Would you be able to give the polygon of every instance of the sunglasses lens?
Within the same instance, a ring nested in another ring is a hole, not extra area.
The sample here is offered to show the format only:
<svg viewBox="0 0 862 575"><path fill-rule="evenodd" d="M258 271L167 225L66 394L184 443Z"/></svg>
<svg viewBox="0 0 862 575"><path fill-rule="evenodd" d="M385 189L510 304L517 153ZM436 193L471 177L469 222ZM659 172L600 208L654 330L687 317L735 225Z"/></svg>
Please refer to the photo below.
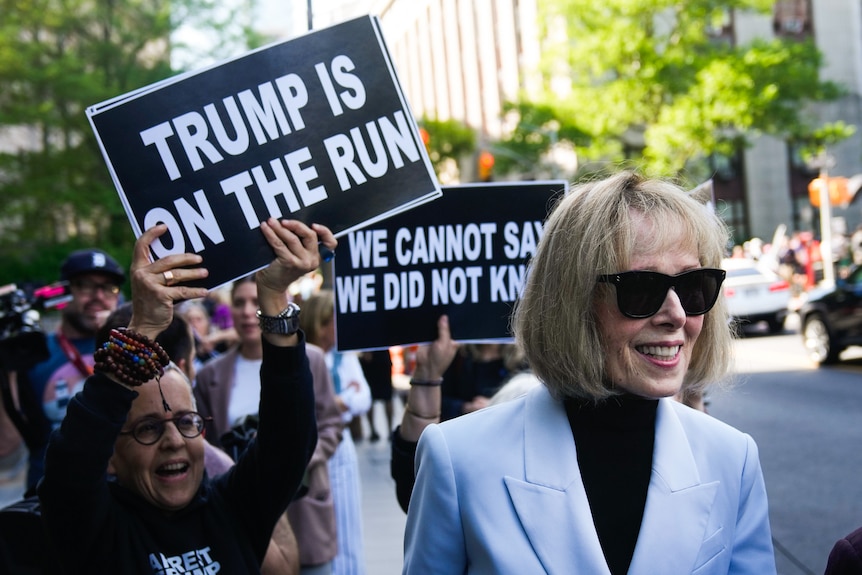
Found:
<svg viewBox="0 0 862 575"><path fill-rule="evenodd" d="M720 283L719 274L716 270L702 269L683 274L677 278L675 289L681 302L683 308L688 315L701 315L711 309L718 297Z"/></svg>
<svg viewBox="0 0 862 575"><path fill-rule="evenodd" d="M665 276L651 272L631 272L622 276L617 286L617 296L618 306L621 312L628 317L637 318L648 317L656 313L660 308L665 298L668 287Z"/></svg>

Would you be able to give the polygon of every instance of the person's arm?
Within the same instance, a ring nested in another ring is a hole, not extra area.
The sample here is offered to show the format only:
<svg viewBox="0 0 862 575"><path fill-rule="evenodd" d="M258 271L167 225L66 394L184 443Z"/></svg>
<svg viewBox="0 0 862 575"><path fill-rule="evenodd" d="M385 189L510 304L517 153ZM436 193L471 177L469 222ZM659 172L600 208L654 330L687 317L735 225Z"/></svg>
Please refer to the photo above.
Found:
<svg viewBox="0 0 862 575"><path fill-rule="evenodd" d="M407 512L415 481L415 472L414 465L417 448L417 441L406 441L401 435L399 426L393 433L391 451L390 473L395 483L397 500L403 511Z"/></svg>
<svg viewBox="0 0 862 575"><path fill-rule="evenodd" d="M453 360L459 345L452 340L449 328L448 317L444 315L438 319L438 337L431 345L419 347L416 354L416 365L411 378L411 385L408 395L405 409L400 428L400 435L405 441L416 442L427 425L439 422L441 406L441 387L443 375Z"/></svg>
<svg viewBox="0 0 862 575"><path fill-rule="evenodd" d="M313 453L317 438L313 379L305 346L304 333L287 334L262 333L263 353L258 433L229 475L218 479L218 486L233 503L238 515L255 542L262 544L268 543L272 529L299 488L307 464ZM295 280L319 265L318 240L333 250L337 242L329 230L321 225L309 227L298 221L271 219L261 224L261 229L276 257L270 265L256 274L258 304L263 315L276 316L288 305L287 287ZM254 550L263 556L266 547Z"/></svg>
<svg viewBox="0 0 862 575"><path fill-rule="evenodd" d="M438 319L438 337L431 345L419 347L416 354L416 365L412 376L401 424L393 433L390 472L396 484L396 496L402 508L406 513L415 480L414 467L414 459L419 438L427 426L440 421L441 399L441 387L443 374L451 363L458 349L458 344L452 340L449 328L448 317L444 315Z"/></svg>
<svg viewBox="0 0 862 575"><path fill-rule="evenodd" d="M261 567L261 575L299 575L300 571L299 549L296 537L287 519L287 515L283 514L279 519L275 527Z"/></svg>

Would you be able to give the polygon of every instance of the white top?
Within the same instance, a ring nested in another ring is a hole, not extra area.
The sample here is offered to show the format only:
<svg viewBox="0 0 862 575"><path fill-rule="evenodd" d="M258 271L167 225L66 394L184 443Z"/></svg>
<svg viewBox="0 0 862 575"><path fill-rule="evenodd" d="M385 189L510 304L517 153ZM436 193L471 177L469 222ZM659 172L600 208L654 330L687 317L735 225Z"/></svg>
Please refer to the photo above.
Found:
<svg viewBox="0 0 862 575"><path fill-rule="evenodd" d="M336 393L344 402L349 409L341 414L344 422L348 422L356 416L362 415L370 409L372 401L370 388L364 374L357 354L352 352L339 353L332 350L325 353L326 364L332 375ZM337 369L333 368L337 362Z"/></svg>
<svg viewBox="0 0 862 575"><path fill-rule="evenodd" d="M230 397L228 412L228 420L231 426L248 414L258 414L260 399L260 377L261 359L254 360L246 359L238 354L234 369L234 385Z"/></svg>

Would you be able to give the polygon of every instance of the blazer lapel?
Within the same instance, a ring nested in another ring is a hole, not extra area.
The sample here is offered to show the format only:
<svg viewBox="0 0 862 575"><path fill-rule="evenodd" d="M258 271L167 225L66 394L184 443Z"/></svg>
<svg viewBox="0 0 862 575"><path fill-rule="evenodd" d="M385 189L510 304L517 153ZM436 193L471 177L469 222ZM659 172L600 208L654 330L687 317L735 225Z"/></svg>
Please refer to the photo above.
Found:
<svg viewBox="0 0 862 575"><path fill-rule="evenodd" d="M695 563L701 546L706 537L706 528L713 506L719 482L702 484L694 457L684 429L669 399L662 399L658 405L653 466L643 520L629 573L633 574L650 573L677 573L690 572Z"/></svg>
<svg viewBox="0 0 862 575"><path fill-rule="evenodd" d="M516 512L527 536L547 574L568 575L572 573L587 573L599 575L610 575L598 540L577 462L576 451L570 426L563 405L552 398L545 387L541 385L530 391L525 400L524 451L526 482L507 476L505 482Z"/></svg>

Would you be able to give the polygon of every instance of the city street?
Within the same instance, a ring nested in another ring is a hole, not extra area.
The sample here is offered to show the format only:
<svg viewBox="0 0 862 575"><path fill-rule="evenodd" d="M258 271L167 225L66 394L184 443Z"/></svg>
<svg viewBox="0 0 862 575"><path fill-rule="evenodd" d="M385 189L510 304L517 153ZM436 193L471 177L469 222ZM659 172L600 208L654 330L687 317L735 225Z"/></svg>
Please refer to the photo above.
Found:
<svg viewBox="0 0 862 575"><path fill-rule="evenodd" d="M710 398L709 410L712 415L752 435L758 444L770 501L770 513L779 575L821 575L833 543L862 524L862 416L862 350L848 351L844 356L856 358L834 367L815 369L807 359L796 327L791 317L785 333L773 337L752 333L737 342L738 376L734 388L714 393ZM370 443L366 440L358 444L362 478L366 556L369 575L395 575L400 573L405 516L397 504L389 471L388 442ZM378 424L384 421L379 404Z"/></svg>
<svg viewBox="0 0 862 575"><path fill-rule="evenodd" d="M859 448L862 441L862 357L859 349L846 351L844 356L853 359L833 367L814 369L807 360L798 332L775 336L750 336L737 343L738 383L734 389L714 395L709 408L712 415L752 435L758 444L769 497L771 521L779 575L822 574L831 548L835 541L862 525L862 453Z"/></svg>

